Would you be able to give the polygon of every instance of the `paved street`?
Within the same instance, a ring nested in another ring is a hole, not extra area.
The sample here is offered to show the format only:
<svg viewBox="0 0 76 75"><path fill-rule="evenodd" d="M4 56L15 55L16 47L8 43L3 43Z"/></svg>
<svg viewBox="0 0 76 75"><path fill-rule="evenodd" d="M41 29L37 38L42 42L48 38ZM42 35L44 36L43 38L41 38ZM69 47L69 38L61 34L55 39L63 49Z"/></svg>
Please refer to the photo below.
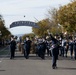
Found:
<svg viewBox="0 0 76 75"><path fill-rule="evenodd" d="M34 55L30 55L29 59L26 60L23 56L24 55L17 52L16 55L15 59L11 60L10 61L9 57L0 57L0 62L1 60L0 65L0 75L76 75L76 61L75 60L71 60L68 56L68 58L65 58L59 57L58 64L58 68L56 69L52 69L51 65L52 65L51 57L46 56L45 60L43 60L40 58Z"/></svg>

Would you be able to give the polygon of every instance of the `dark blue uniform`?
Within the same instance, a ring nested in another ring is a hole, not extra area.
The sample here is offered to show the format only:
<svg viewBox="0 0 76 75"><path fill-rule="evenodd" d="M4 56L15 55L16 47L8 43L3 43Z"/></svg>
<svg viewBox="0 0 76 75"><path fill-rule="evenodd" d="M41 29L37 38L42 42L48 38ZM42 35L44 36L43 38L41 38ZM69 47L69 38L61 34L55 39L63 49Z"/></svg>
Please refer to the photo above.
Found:
<svg viewBox="0 0 76 75"><path fill-rule="evenodd" d="M59 44L58 40L51 36L52 44L52 67L54 70L57 66L57 62L59 51Z"/></svg>
<svg viewBox="0 0 76 75"><path fill-rule="evenodd" d="M41 45L40 55L43 60L45 58L45 54L46 44L45 42L42 42Z"/></svg>
<svg viewBox="0 0 76 75"><path fill-rule="evenodd" d="M31 40L28 40L24 42L24 49L25 47L24 54L25 58L28 59L29 57L30 50L31 46Z"/></svg>
<svg viewBox="0 0 76 75"><path fill-rule="evenodd" d="M72 40L71 39L69 43L69 47L71 58L72 60L73 57L73 46L74 44Z"/></svg>
<svg viewBox="0 0 76 75"><path fill-rule="evenodd" d="M10 43L10 51L11 55L10 59L13 59L15 55L16 43L15 39L14 41L13 39Z"/></svg>
<svg viewBox="0 0 76 75"><path fill-rule="evenodd" d="M76 61L76 40L74 40L74 57Z"/></svg>

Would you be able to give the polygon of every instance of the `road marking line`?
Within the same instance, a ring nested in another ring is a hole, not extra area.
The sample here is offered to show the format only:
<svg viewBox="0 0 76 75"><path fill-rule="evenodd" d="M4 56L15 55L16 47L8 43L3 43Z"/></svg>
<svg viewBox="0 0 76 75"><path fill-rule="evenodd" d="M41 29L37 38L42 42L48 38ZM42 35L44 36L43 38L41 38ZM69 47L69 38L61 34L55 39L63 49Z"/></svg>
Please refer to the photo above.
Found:
<svg viewBox="0 0 76 75"><path fill-rule="evenodd" d="M0 63L2 62L1 60Z"/></svg>

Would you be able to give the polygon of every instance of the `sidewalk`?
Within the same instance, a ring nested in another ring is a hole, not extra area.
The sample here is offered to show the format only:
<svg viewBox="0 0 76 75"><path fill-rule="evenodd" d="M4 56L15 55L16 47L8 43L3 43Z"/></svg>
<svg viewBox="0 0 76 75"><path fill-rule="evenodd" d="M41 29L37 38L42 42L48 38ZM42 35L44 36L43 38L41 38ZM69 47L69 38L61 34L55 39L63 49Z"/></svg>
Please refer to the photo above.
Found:
<svg viewBox="0 0 76 75"><path fill-rule="evenodd" d="M0 50L4 48L4 46L0 46Z"/></svg>

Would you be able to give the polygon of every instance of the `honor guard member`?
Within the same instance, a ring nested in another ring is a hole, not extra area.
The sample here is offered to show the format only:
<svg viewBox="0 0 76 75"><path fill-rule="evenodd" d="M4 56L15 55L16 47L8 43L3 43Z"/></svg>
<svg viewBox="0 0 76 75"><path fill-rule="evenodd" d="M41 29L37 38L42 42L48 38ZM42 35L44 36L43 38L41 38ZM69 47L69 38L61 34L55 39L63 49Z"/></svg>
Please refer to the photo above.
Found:
<svg viewBox="0 0 76 75"><path fill-rule="evenodd" d="M32 41L28 38L30 37L26 37L26 40L24 42L24 49L25 47L24 54L25 58L28 59L29 57L29 55L31 47L31 43Z"/></svg>
<svg viewBox="0 0 76 75"><path fill-rule="evenodd" d="M76 38L75 36L74 43L74 58L76 61Z"/></svg>
<svg viewBox="0 0 76 75"><path fill-rule="evenodd" d="M16 42L13 35L11 37L10 48L10 55L11 53L10 59L13 59L15 55L16 43Z"/></svg>
<svg viewBox="0 0 76 75"><path fill-rule="evenodd" d="M57 62L59 51L59 43L57 39L55 39L50 33L50 38L52 41L52 47L51 45L52 49L52 67L53 69L57 68Z"/></svg>

